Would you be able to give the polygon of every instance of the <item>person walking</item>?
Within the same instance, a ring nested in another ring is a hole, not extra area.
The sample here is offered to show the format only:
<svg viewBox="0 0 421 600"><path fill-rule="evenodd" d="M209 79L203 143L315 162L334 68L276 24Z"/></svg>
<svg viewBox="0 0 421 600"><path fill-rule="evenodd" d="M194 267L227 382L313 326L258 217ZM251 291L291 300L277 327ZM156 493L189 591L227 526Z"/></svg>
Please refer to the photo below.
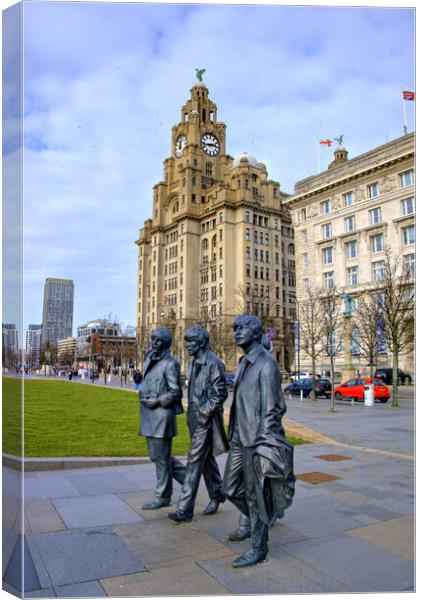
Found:
<svg viewBox="0 0 421 600"><path fill-rule="evenodd" d="M188 383L188 398L187 421L191 437L191 444L187 459L185 482L182 487L179 498L176 512L168 514L169 518L178 523L191 521L193 516L195 503L201 475L203 475L210 499L209 503L203 511L204 516L216 513L220 504L225 501L221 488L222 482L215 456L228 450L228 442L225 434L223 422L223 404L228 395L224 368L222 362L209 348L209 334L202 326L194 326L187 331L185 335L186 348L189 354L193 359L189 366Z"/></svg>
<svg viewBox="0 0 421 600"><path fill-rule="evenodd" d="M140 371L136 369L134 372L133 376L134 386L135 390L138 391L140 390L140 386L142 381L142 375Z"/></svg>
<svg viewBox="0 0 421 600"><path fill-rule="evenodd" d="M139 435L145 436L149 455L156 468L156 485L153 499L143 505L142 509L149 510L169 506L173 490L172 483L173 478L181 484L185 481L185 466L177 459L171 456L172 444L172 438L177 435L176 415L182 413L183 409L181 401L182 395L180 376L180 365L171 355L169 350L172 342L172 335L170 330L166 328L157 328L151 332L151 350L144 361L144 375L139 393L140 399L140 428Z"/></svg>

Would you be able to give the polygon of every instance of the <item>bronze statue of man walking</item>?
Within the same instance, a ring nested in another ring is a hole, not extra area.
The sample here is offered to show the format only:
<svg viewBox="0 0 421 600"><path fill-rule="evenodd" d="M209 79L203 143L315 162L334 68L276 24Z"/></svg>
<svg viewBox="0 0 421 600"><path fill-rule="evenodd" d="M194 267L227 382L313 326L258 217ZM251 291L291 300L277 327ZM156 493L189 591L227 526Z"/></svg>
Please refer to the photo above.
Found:
<svg viewBox="0 0 421 600"><path fill-rule="evenodd" d="M146 357L144 365L144 374L140 392L140 435L146 436L148 452L151 459L155 464L157 481L153 499L141 507L146 510L169 506L172 493L172 478L176 479L181 485L184 481L186 467L177 459L171 456L172 438L177 434L176 415L182 413L183 409L181 401L182 395L180 376L180 365L171 355L169 350L172 342L172 335L170 330L166 328L157 328L151 332L151 343L152 349Z"/></svg>
<svg viewBox="0 0 421 600"><path fill-rule="evenodd" d="M268 531L270 526L292 502L295 478L293 473L292 448L286 441L281 419L287 408L282 395L279 366L270 353L261 345L262 335L262 324L258 317L251 315L243 315L236 318L233 323L235 342L244 350L244 355L240 360L236 375L229 424L229 433L230 447L223 480L223 493L248 519L251 537L251 548L232 562L235 568L249 566L264 560L268 551Z"/></svg>
<svg viewBox="0 0 421 600"><path fill-rule="evenodd" d="M227 451L228 445L223 424L223 404L227 396L227 391L225 373L222 361L209 349L209 334L202 326L194 326L187 331L185 335L186 346L189 354L193 359L189 367L188 382L188 398L187 421L191 437L191 446L188 454L185 480L181 490L176 512L170 513L168 517L178 523L192 521L195 502L201 475L203 475L210 499L208 506L204 509L203 514L207 515L214 514L225 499L222 494L221 487L222 482L215 456Z"/></svg>

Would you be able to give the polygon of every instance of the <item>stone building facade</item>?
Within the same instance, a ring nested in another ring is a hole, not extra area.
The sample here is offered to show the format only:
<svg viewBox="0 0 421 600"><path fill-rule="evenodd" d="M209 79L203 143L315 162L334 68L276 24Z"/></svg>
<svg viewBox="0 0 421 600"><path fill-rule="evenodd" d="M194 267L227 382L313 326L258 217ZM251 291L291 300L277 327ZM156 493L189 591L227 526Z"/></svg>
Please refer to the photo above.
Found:
<svg viewBox="0 0 421 600"><path fill-rule="evenodd" d="M304 299L306 287L325 289L334 285L354 299L364 290L375 288L384 268L385 250L389 246L393 256L401 256L402 266L415 274L415 189L414 134L409 134L349 160L347 150L341 146L335 149L333 161L325 172L297 182L292 196L285 201L290 209L295 233L296 254L297 300ZM344 352L337 360L337 367L343 376L352 376L358 371L365 373L366 366L358 353L358 349L354 348L351 354L351 364L345 364ZM413 355L404 355L400 361L401 368L413 373ZM391 365L391 359L386 350L379 357L379 364ZM319 370L329 369L329 360L321 357L319 361ZM309 356L303 355L301 366L308 369L310 364Z"/></svg>
<svg viewBox="0 0 421 600"><path fill-rule="evenodd" d="M218 121L216 104L210 100L207 87L202 82L192 86L190 98L181 109L181 121L172 128L172 155L164 161L164 178L153 187L152 218L146 221L139 235L137 327L140 337L147 338L147 332L159 325L171 326L175 335L173 350L185 369L186 361L183 339L185 328L200 321L218 337L222 348L213 348L222 355L230 347L234 353L226 352L224 358L227 368L234 368L237 358L228 331L235 315L250 311L262 317L267 331L273 338L273 351L282 369L289 368L292 359L290 325L295 317L295 257L294 236L289 211L284 204L288 196L280 191L279 182L269 179L265 165L246 153L235 159L226 152L226 125Z"/></svg>

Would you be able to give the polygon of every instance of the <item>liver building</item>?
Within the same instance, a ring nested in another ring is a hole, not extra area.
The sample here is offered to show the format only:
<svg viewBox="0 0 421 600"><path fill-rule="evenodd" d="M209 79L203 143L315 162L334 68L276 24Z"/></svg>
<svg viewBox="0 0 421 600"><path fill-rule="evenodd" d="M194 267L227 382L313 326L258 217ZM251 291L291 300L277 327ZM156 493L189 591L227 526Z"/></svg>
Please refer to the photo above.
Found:
<svg viewBox="0 0 421 600"><path fill-rule="evenodd" d="M184 330L197 322L208 328L213 348L225 362L227 369L235 368L237 358L230 325L235 315L250 312L261 317L267 334L272 340L272 351L282 369L288 369L293 361L292 324L295 319L295 266L293 230L289 211L284 204L288 196L280 190L279 182L269 179L265 165L246 153L235 159L226 152L226 125L218 121L216 104L210 100L208 88L199 80L190 91L190 98L181 109L181 120L172 129L172 155L164 161L163 180L154 185L152 214L139 233L137 326L143 351L150 330L158 326L169 326L174 332L173 352L184 368L186 359L183 340Z"/></svg>

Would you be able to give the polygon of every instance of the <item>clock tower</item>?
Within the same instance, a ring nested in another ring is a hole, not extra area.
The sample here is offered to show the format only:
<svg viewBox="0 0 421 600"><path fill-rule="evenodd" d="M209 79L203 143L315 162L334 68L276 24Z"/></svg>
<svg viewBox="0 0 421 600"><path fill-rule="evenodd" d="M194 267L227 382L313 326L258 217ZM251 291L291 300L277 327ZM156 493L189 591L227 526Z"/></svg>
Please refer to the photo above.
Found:
<svg viewBox="0 0 421 600"><path fill-rule="evenodd" d="M140 353L144 352L149 331L158 326L168 326L173 332L173 353L179 359L184 370L187 359L184 348L184 332L187 327L199 322L208 329L214 351L222 357L228 369L236 364L235 347L232 341L231 321L235 315L247 311L266 317L273 312L276 321L281 319L284 294L280 292L285 276L281 271L282 228L284 223L291 237L289 212L282 204L287 195L280 192L279 183L268 179L265 165L245 153L235 160L226 153L226 125L217 119L217 106L209 97L208 88L200 80L190 89L190 97L182 108L180 121L171 130L171 156L164 160L163 179L153 187L153 218L146 220L136 243L139 247L137 327L140 341ZM279 328L274 327L281 343L282 334Z"/></svg>

